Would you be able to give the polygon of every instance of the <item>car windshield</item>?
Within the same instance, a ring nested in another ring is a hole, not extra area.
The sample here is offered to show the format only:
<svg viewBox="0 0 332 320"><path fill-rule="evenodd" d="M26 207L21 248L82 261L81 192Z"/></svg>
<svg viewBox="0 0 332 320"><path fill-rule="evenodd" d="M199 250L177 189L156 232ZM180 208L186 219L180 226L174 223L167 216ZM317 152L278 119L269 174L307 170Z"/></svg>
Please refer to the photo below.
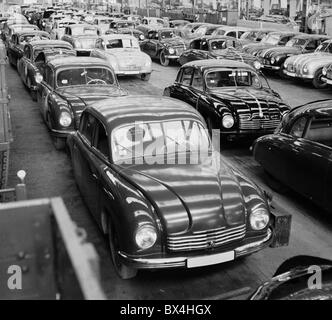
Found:
<svg viewBox="0 0 332 320"><path fill-rule="evenodd" d="M76 28L72 28L72 35L77 35L86 34L93 35L97 35L97 30L96 28L82 27L74 27Z"/></svg>
<svg viewBox="0 0 332 320"><path fill-rule="evenodd" d="M255 40L257 36L257 33L259 32L255 31L251 31L247 32L244 32L240 37L240 39L242 39Z"/></svg>
<svg viewBox="0 0 332 320"><path fill-rule="evenodd" d="M19 41L19 43L23 45L27 43L28 42L38 40L46 40L50 38L45 34L45 35L40 34L38 35L28 35L20 36Z"/></svg>
<svg viewBox="0 0 332 320"><path fill-rule="evenodd" d="M307 40L305 39L293 38L287 42L286 45L288 47L294 47L298 46L302 47L306 44Z"/></svg>
<svg viewBox="0 0 332 320"><path fill-rule="evenodd" d="M319 46L317 47L316 52L325 52L332 53L332 49L331 42L325 42L323 43Z"/></svg>
<svg viewBox="0 0 332 320"><path fill-rule="evenodd" d="M96 40L95 38L81 38L77 39L77 42L79 42L79 47L83 49L91 49L95 48ZM77 45L76 46L77 48Z"/></svg>
<svg viewBox="0 0 332 320"><path fill-rule="evenodd" d="M138 122L118 127L114 129L111 136L112 152L112 158L115 163L124 162L129 159L141 157L148 158L160 155L166 155L184 153L193 153L198 154L203 157L207 155L211 145L208 134L201 124L192 120L187 120L178 119L162 122Z"/></svg>
<svg viewBox="0 0 332 320"><path fill-rule="evenodd" d="M58 53L64 52L68 50L71 50L67 47L57 47L50 45L52 46L43 46L45 47L41 48L40 47L35 49L33 55L35 60L39 54L43 51L45 51L45 49L49 49L52 48L50 49L60 52Z"/></svg>
<svg viewBox="0 0 332 320"><path fill-rule="evenodd" d="M262 88L262 84L261 80L258 75L254 72L249 70L241 69L225 69L221 70L212 71L208 72L205 77L206 82L206 86L211 89L223 87L235 87L242 86L247 87Z"/></svg>
<svg viewBox="0 0 332 320"><path fill-rule="evenodd" d="M159 34L160 39L163 39L175 37L175 33L172 31L161 31Z"/></svg>
<svg viewBox="0 0 332 320"><path fill-rule="evenodd" d="M114 39L108 40L105 42L106 46L106 49L125 48L133 48L137 49L139 48L139 44L136 38L134 39Z"/></svg>
<svg viewBox="0 0 332 320"><path fill-rule="evenodd" d="M80 85L84 85L89 84L98 86L103 85L111 85L115 83L114 78L112 73L109 69L100 67L80 67L78 68L73 68L69 69L61 70L57 73L56 79L57 87L75 86Z"/></svg>
<svg viewBox="0 0 332 320"><path fill-rule="evenodd" d="M220 50L225 49L227 48L226 43L226 41L224 40L215 40L210 42L210 46L211 50Z"/></svg>
<svg viewBox="0 0 332 320"><path fill-rule="evenodd" d="M270 35L272 34L268 35L261 41L264 42L266 44L276 45L278 44L280 39L280 35L276 34Z"/></svg>
<svg viewBox="0 0 332 320"><path fill-rule="evenodd" d="M131 22L120 22L122 23L117 23L116 27L119 28L134 28L135 24Z"/></svg>

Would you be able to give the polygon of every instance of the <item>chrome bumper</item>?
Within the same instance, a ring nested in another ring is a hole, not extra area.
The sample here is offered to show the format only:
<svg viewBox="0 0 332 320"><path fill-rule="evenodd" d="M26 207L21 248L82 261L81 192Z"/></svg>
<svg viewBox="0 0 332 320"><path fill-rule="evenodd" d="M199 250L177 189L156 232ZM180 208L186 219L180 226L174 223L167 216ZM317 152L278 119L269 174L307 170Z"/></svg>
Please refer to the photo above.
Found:
<svg viewBox="0 0 332 320"><path fill-rule="evenodd" d="M300 75L296 73L287 71L287 70L282 71L285 72L283 73L290 77L297 78L309 79L313 79L313 76L309 75L304 75L302 74Z"/></svg>
<svg viewBox="0 0 332 320"><path fill-rule="evenodd" d="M211 261L211 258L220 254L220 252L208 255L204 255L191 257L187 256L163 258L138 258L132 257L120 251L118 253L123 262L129 266L138 269L148 269L171 268L188 268L188 260L191 258L200 258L210 260L205 264L200 266L205 266L217 264L220 262ZM223 252L221 253L226 255L234 253L234 259L230 259L222 262L232 261L239 257L251 254L264 248L270 245L273 239L273 234L271 229L268 230L266 237L261 240L252 242L236 248L230 251Z"/></svg>
<svg viewBox="0 0 332 320"><path fill-rule="evenodd" d="M178 55L165 55L165 58L170 59L179 59L180 56Z"/></svg>
<svg viewBox="0 0 332 320"><path fill-rule="evenodd" d="M280 70L280 66L267 65L263 65L264 70L265 69L272 70Z"/></svg>
<svg viewBox="0 0 332 320"><path fill-rule="evenodd" d="M322 77L321 80L330 85L332 85L332 80L325 77Z"/></svg>

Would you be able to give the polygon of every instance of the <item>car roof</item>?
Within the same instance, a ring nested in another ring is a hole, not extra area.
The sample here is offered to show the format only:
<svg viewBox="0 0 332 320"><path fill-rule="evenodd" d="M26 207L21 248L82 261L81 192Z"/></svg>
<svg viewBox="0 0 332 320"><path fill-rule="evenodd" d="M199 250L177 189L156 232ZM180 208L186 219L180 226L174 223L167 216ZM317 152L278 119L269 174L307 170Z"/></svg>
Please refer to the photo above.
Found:
<svg viewBox="0 0 332 320"><path fill-rule="evenodd" d="M72 47L68 42L60 40L38 40L28 43L33 47L41 46L46 45L59 45L64 46L69 48L73 48Z"/></svg>
<svg viewBox="0 0 332 320"><path fill-rule="evenodd" d="M274 31L269 34L271 35L275 34L280 35L278 34L283 35L299 35L304 34L299 32L293 31Z"/></svg>
<svg viewBox="0 0 332 320"><path fill-rule="evenodd" d="M294 38L312 39L324 39L329 40L332 38L326 35L312 34L310 34L302 33L297 35Z"/></svg>
<svg viewBox="0 0 332 320"><path fill-rule="evenodd" d="M189 66L201 68L202 70L205 69L216 68L220 67L237 68L243 68L250 69L254 71L255 71L255 69L246 63L234 60L222 59L206 59L204 60L198 60L189 62L182 66L183 67L189 67Z"/></svg>
<svg viewBox="0 0 332 320"><path fill-rule="evenodd" d="M104 39L104 40L115 39L130 39L134 38L137 39L131 35L127 34L116 33L114 34L105 35L98 37Z"/></svg>
<svg viewBox="0 0 332 320"><path fill-rule="evenodd" d="M291 110L290 114L292 118L302 114L309 113L318 116L328 117L332 117L332 99L327 99L325 100L320 100L308 103L304 105L301 105L296 107Z"/></svg>
<svg viewBox="0 0 332 320"><path fill-rule="evenodd" d="M37 34L42 34L50 36L48 32L40 30L20 30L22 31L18 31L14 33L19 36L24 35L29 35L34 34L39 35Z"/></svg>
<svg viewBox="0 0 332 320"><path fill-rule="evenodd" d="M77 66L81 65L85 66L90 65L100 65L104 66L109 67L109 65L105 60L98 58L93 57L75 56L62 56L58 58L56 58L51 60L49 64L56 68L63 66Z"/></svg>
<svg viewBox="0 0 332 320"><path fill-rule="evenodd" d="M237 40L236 38L229 36L225 36L221 35L215 36L207 35L209 36L204 35L206 36L203 36L193 39L193 41L196 40L208 40L206 41L215 40L226 40L224 39L233 40L231 41Z"/></svg>
<svg viewBox="0 0 332 320"><path fill-rule="evenodd" d="M92 104L87 108L101 117L107 125L110 131L115 127L120 125L137 121L150 121L166 119L183 118L189 118L194 119L200 122L203 122L202 116L193 108L189 105L179 100L163 96L141 95L130 95L128 96L105 99Z"/></svg>

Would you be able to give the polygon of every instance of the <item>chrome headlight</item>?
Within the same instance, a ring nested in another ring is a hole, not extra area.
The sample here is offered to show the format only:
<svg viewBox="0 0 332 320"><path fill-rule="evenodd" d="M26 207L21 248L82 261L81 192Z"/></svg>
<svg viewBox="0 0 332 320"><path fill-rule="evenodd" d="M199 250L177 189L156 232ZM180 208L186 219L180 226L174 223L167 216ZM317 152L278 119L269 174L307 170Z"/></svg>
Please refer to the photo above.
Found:
<svg viewBox="0 0 332 320"><path fill-rule="evenodd" d="M42 26L45 26L47 24L44 22L43 21Z"/></svg>
<svg viewBox="0 0 332 320"><path fill-rule="evenodd" d="M303 73L308 73L308 69L307 65L304 65L302 69Z"/></svg>
<svg viewBox="0 0 332 320"><path fill-rule="evenodd" d="M168 48L168 52L171 54L174 54L175 52L174 48Z"/></svg>
<svg viewBox="0 0 332 320"><path fill-rule="evenodd" d="M276 61L275 57L272 57L270 61L271 61L271 64L274 64Z"/></svg>
<svg viewBox="0 0 332 320"><path fill-rule="evenodd" d="M258 208L254 210L253 210L249 217L250 223L251 228L254 230L261 230L265 228L268 225L270 218L269 212L264 208Z"/></svg>
<svg viewBox="0 0 332 320"><path fill-rule="evenodd" d="M233 127L234 123L234 119L232 115L230 114L225 114L222 119L222 124L224 128L228 129L232 127Z"/></svg>
<svg viewBox="0 0 332 320"><path fill-rule="evenodd" d="M262 66L262 64L258 61L254 61L253 65L256 70L260 70Z"/></svg>
<svg viewBox="0 0 332 320"><path fill-rule="evenodd" d="M135 235L135 239L137 246L141 249L148 249L152 247L155 243L157 239L157 233L154 227L150 225L145 225L138 228Z"/></svg>
<svg viewBox="0 0 332 320"><path fill-rule="evenodd" d="M325 66L322 71L322 75L326 76L327 74L327 69Z"/></svg>
<svg viewBox="0 0 332 320"><path fill-rule="evenodd" d="M144 35L140 34L142 35L139 35L139 39L142 40L144 40L145 36L144 38Z"/></svg>
<svg viewBox="0 0 332 320"><path fill-rule="evenodd" d="M72 122L72 118L69 112L65 111L62 111L60 114L59 121L60 125L64 127L68 127L70 126Z"/></svg>

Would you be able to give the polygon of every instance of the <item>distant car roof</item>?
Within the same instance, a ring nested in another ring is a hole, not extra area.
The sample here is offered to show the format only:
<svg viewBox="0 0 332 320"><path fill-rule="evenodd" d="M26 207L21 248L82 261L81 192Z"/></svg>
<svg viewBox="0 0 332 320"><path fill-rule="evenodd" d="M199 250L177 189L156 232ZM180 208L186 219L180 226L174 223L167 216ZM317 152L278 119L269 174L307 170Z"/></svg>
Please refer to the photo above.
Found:
<svg viewBox="0 0 332 320"><path fill-rule="evenodd" d="M100 115L105 121L108 127L109 131L113 128L126 123L132 123L136 121L147 121L166 120L178 118L188 119L189 118L204 123L201 115L193 108L187 104L179 100L167 97L147 95L134 95L130 96L118 97L115 99L106 99L92 104L88 108Z"/></svg>
<svg viewBox="0 0 332 320"><path fill-rule="evenodd" d="M103 39L105 40L120 39L118 38L123 39L134 39L132 38L136 39L136 38L129 34L126 34L117 33L113 34L105 35L98 37Z"/></svg>
<svg viewBox="0 0 332 320"><path fill-rule="evenodd" d="M49 36L50 38L50 34L48 32L40 30L22 30L15 33L16 34L19 36L26 35L42 35Z"/></svg>
<svg viewBox="0 0 332 320"><path fill-rule="evenodd" d="M329 40L332 38L326 35L312 34L301 33L297 35L293 38L299 38L308 39L312 38L313 39L324 39Z"/></svg>
<svg viewBox="0 0 332 320"><path fill-rule="evenodd" d="M247 64L243 62L233 60L223 59L208 59L204 60L198 60L189 62L182 66L183 67L187 67L189 66L196 67L200 68L204 70L205 69L222 67L231 68L242 68L251 69L252 71L256 71L254 68Z"/></svg>
<svg viewBox="0 0 332 320"><path fill-rule="evenodd" d="M29 43L29 44L34 47L47 45L51 45L56 46L56 45L66 47L70 49L72 49L72 45L68 42L60 40L38 40L34 41Z"/></svg>
<svg viewBox="0 0 332 320"><path fill-rule="evenodd" d="M49 64L53 66L54 68L70 66L84 66L95 65L102 66L110 68L109 64L104 60L99 58L91 57L87 57L81 56L83 57L71 56L62 56L51 60Z"/></svg>

